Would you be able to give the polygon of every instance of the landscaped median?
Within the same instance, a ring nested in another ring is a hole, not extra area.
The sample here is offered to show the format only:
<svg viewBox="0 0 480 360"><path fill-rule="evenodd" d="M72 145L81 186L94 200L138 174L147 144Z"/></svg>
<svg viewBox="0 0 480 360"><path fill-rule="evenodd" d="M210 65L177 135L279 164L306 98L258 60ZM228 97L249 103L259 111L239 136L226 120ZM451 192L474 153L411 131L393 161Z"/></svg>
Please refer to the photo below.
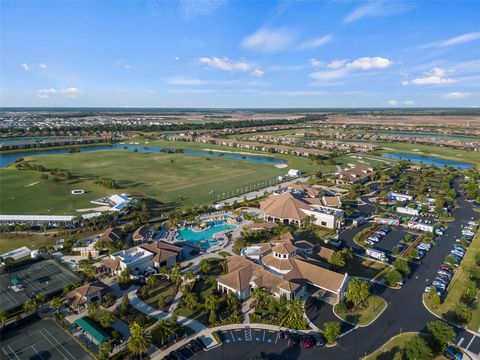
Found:
<svg viewBox="0 0 480 360"><path fill-rule="evenodd" d="M344 303L340 303L335 305L334 310L335 314L342 320L357 326L363 327L368 326L376 320L387 307L387 303L384 299L379 296L372 294L368 296L365 306L361 307L349 307L344 305Z"/></svg>
<svg viewBox="0 0 480 360"><path fill-rule="evenodd" d="M424 303L431 312L444 319L465 326L469 329L477 332L480 327L480 311L478 311L480 304L480 300L478 296L480 280L480 232L477 232L457 270L447 289L447 295L440 304L434 306L438 301L433 294L424 294Z"/></svg>

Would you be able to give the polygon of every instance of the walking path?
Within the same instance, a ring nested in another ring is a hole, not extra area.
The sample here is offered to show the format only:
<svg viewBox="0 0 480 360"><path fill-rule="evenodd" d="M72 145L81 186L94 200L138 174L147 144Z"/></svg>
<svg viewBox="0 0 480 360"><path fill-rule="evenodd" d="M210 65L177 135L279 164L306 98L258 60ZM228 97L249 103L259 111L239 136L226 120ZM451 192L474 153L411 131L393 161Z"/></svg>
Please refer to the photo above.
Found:
<svg viewBox="0 0 480 360"><path fill-rule="evenodd" d="M154 308L150 306L137 297L136 289L128 293L128 297L132 306L138 310L145 314L156 318L160 320L165 319L171 316L171 314ZM177 319L178 324L189 327L197 333L207 328L206 326L196 320L181 316L178 316Z"/></svg>

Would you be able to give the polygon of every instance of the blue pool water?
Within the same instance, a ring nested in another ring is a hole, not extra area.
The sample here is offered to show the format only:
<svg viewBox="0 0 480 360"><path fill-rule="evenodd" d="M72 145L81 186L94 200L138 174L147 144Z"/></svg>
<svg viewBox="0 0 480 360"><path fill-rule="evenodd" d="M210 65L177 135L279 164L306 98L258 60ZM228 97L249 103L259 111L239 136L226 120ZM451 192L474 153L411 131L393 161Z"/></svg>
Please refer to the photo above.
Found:
<svg viewBox="0 0 480 360"><path fill-rule="evenodd" d="M203 248L209 248L210 246L218 244L218 240L213 239L213 236L217 233L235 229L238 227L236 225L226 224L226 222L222 220L219 221L209 222L210 227L202 231L195 231L190 228L184 228L179 230L177 235L177 239L185 240L186 241L202 247Z"/></svg>
<svg viewBox="0 0 480 360"><path fill-rule="evenodd" d="M281 159L272 157L251 155L246 155L235 153L212 152L201 150L192 150L184 149L183 154L216 157L223 157L227 159L240 160L257 163L275 164L286 164L287 162ZM163 148L156 146L148 146L148 144L142 145L112 144L114 145L95 145L78 147L81 152L88 152L102 150L135 150L139 152L160 152ZM63 148L65 149L54 149L35 151L24 151L16 153L0 154L0 168L4 167L15 162L18 158L39 155L46 155L65 154L69 152L69 149Z"/></svg>
<svg viewBox="0 0 480 360"><path fill-rule="evenodd" d="M449 160L433 157L421 155L402 153L384 153L380 156L387 158L399 160L408 160L417 163L428 165L434 165L438 167L451 166L455 168L462 169L468 169L473 168L473 165L469 163Z"/></svg>

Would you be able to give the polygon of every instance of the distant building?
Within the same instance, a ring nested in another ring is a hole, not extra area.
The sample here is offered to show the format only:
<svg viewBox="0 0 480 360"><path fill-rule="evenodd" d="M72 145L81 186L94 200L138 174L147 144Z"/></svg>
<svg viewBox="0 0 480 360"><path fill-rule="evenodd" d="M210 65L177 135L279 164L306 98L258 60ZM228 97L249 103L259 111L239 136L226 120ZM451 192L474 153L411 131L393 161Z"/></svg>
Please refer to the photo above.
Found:
<svg viewBox="0 0 480 360"><path fill-rule="evenodd" d="M339 185L352 185L358 183L362 183L368 181L375 172L373 168L368 166L360 165L349 164L349 167L343 169L335 173L337 177L335 182Z"/></svg>
<svg viewBox="0 0 480 360"><path fill-rule="evenodd" d="M102 260L101 263L105 271L109 272L113 275L119 275L124 269L128 267L133 275L138 275L146 271L150 267L152 266L152 260L155 254L140 247L133 247L127 250L122 250L112 254L108 257Z"/></svg>
<svg viewBox="0 0 480 360"><path fill-rule="evenodd" d="M77 252L79 252L81 256L87 256L92 255L90 256L95 257L99 256L100 252L96 247L97 241L98 243L98 238L86 238L88 239L83 239L77 240L77 241L72 249L72 251Z"/></svg>
<svg viewBox="0 0 480 360"><path fill-rule="evenodd" d="M135 231L132 236L132 238L134 245L138 245L143 243L148 240L151 236L151 232L146 225L144 225L135 230Z"/></svg>
<svg viewBox="0 0 480 360"><path fill-rule="evenodd" d="M101 235L99 240L103 242L107 242L116 243L121 241L122 237L122 230L118 227L110 227Z"/></svg>
<svg viewBox="0 0 480 360"><path fill-rule="evenodd" d="M290 169L289 171L288 169L288 176L293 177L299 177L301 175L301 171L299 170L294 169Z"/></svg>
<svg viewBox="0 0 480 360"><path fill-rule="evenodd" d="M87 305L92 302L102 302L102 296L110 291L110 288L101 281L96 281L79 287L69 292L67 295L68 302L70 307L78 311L81 311L86 308Z"/></svg>

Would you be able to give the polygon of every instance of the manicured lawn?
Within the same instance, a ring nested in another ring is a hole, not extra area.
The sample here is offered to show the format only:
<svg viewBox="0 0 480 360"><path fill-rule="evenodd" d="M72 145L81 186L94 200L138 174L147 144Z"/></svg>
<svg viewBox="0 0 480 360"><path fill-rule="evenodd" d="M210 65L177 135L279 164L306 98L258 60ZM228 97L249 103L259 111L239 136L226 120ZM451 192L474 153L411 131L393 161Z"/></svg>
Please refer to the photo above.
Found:
<svg viewBox="0 0 480 360"><path fill-rule="evenodd" d="M467 251L448 288L448 293L442 304L435 308L428 307L438 315L454 322L449 312L454 310L456 306L459 302L465 289L465 284L469 276L466 270L475 265L475 254L480 253L480 232L477 233ZM466 325L469 330L477 331L480 327L480 311L477 310L480 305L480 301L477 294L477 298L472 307L472 320ZM427 306L429 302L427 297L424 296Z"/></svg>
<svg viewBox="0 0 480 360"><path fill-rule="evenodd" d="M205 324L208 324L208 318L209 314L207 310L203 307L205 300L208 295L214 294L217 288L216 279L212 276L206 277L202 276L195 284L193 288L192 292L196 294L198 303L197 307L193 310L189 309L181 303L177 309L177 315L192 318Z"/></svg>
<svg viewBox="0 0 480 360"><path fill-rule="evenodd" d="M96 207L90 201L113 193L124 192L134 195L152 198L162 204L173 206L186 206L199 205L215 201L219 198L236 195L243 193L250 187L276 180L279 175L284 175L288 169L278 169L274 165L235 160L212 156L199 156L183 154L145 153L124 150L102 151L52 155L39 155L30 157L33 164L40 164L49 169L58 168L70 171L74 175L71 180L53 181L52 176L47 179L41 179L38 171L20 171L11 166L0 170L2 214L74 214L77 209ZM173 148L196 149L214 149L235 152L244 150L205 144L163 141L153 141L149 145ZM304 173L312 173L320 167L316 163L308 159L290 156L275 155L275 157L285 159L289 162L289 168L298 168ZM97 177L110 177L116 181L119 189L108 189L94 183ZM71 195L71 190L80 188L87 190L85 195ZM264 156L272 156L266 153L251 152Z"/></svg>
<svg viewBox="0 0 480 360"><path fill-rule="evenodd" d="M386 265L375 261L365 259L361 259L354 256L352 261L348 262L347 267L343 271L347 272L349 276L360 277L373 278L379 274L384 268L385 270Z"/></svg>
<svg viewBox="0 0 480 360"><path fill-rule="evenodd" d="M349 310L345 313L339 313L337 310L336 312L342 319L353 324L358 325L367 325L379 315L387 305L387 302L382 298L376 295L370 295L368 299L368 305L366 308L357 310L358 309Z"/></svg>
<svg viewBox="0 0 480 360"><path fill-rule="evenodd" d="M79 239L102 233L102 230L88 231L71 234L64 234L58 233L55 237L54 234L48 231L46 237L43 232L37 233L18 233L4 234L0 235L0 254L16 249L23 246L27 246L32 250L42 246L51 246L55 245L56 241L60 239L64 239L68 237L72 237L76 239Z"/></svg>
<svg viewBox="0 0 480 360"><path fill-rule="evenodd" d="M378 350L362 359L365 360L391 360L396 352L405 349L407 343L419 333L411 332L407 332L392 338ZM440 356L436 356L434 360L447 360L443 355L438 355Z"/></svg>
<svg viewBox="0 0 480 360"><path fill-rule="evenodd" d="M165 304L164 308L159 310L166 310L172 302L175 296L176 292L176 287L171 281L162 280L156 284L153 288L148 291L148 297L143 299L144 302L153 307L159 309L158 303L159 299L163 296Z"/></svg>

